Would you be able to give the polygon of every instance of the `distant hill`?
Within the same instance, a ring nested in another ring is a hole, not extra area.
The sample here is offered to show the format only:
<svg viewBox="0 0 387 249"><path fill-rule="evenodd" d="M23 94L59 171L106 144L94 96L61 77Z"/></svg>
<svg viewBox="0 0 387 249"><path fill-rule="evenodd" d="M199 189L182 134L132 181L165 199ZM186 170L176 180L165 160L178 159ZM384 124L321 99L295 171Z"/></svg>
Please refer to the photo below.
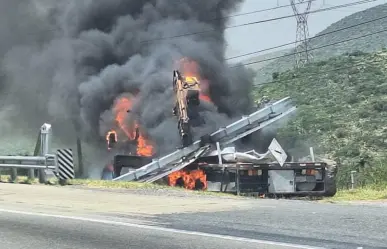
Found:
<svg viewBox="0 0 387 249"><path fill-rule="evenodd" d="M321 153L342 163L339 169L339 185L344 186L349 182L351 169L358 171L359 182L366 184L386 184L387 172L387 48L379 52L368 54L355 53L351 55L338 56L327 60L309 64L304 68L280 73L276 80L256 88L255 95L257 99L267 96L271 99L278 99L288 96L293 98L298 107L296 115L285 128L281 129L277 138L282 145L295 157L302 156L308 153L309 146L313 146L317 154Z"/></svg>
<svg viewBox="0 0 387 249"><path fill-rule="evenodd" d="M246 67L254 70L258 70L272 63L272 60L267 60L274 57L278 57L286 54L292 51L292 49L284 49L278 51L272 52L257 56L254 56L248 59L242 61L243 64L247 64ZM256 63L254 63L258 61L262 61L263 62Z"/></svg>
<svg viewBox="0 0 387 249"><path fill-rule="evenodd" d="M387 46L387 32L386 32L354 40L336 45L318 49L313 51L314 61L318 61L325 60L332 57L346 53L351 53L356 51L371 52L377 51ZM376 32L387 28L387 19L381 19L381 20L362 25L319 37L311 39L311 48L317 48L329 44L356 37ZM387 4L383 4L348 16L333 24L323 31L318 34L318 36L336 30L341 29L361 23L381 17L385 16L387 17ZM283 72L294 67L294 56L289 56L287 57L274 60L257 70L257 74L256 83L263 83L271 80L273 72ZM294 54L294 48L289 52Z"/></svg>

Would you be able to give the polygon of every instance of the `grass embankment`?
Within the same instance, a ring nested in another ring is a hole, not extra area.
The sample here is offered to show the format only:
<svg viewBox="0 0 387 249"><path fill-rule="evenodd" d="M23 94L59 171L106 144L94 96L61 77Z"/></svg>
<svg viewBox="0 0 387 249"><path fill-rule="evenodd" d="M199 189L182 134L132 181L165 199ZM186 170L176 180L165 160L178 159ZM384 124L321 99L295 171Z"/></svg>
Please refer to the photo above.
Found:
<svg viewBox="0 0 387 249"><path fill-rule="evenodd" d="M148 183L130 182L119 181L121 182L109 181L98 180L84 179L75 179L67 181L67 185L78 185L96 188L106 188L129 189L166 189L172 187L161 185L152 184ZM31 180L24 176L18 176L17 180L13 183L26 184L39 184L39 179L35 178ZM8 175L0 175L0 182L7 183L11 183L10 176ZM59 185L59 180L55 178L47 180L52 185Z"/></svg>
<svg viewBox="0 0 387 249"><path fill-rule="evenodd" d="M18 176L16 182L13 183L26 184L35 184L39 183L39 180L35 178L31 180L27 178L29 177L23 176ZM10 177L9 175L0 175L0 182L6 183L10 183L11 182Z"/></svg>
<svg viewBox="0 0 387 249"><path fill-rule="evenodd" d="M150 183L133 182L123 181L108 181L102 180L82 179L72 179L74 180L69 180L69 184L74 185L78 185L90 187L95 188L100 188L121 189L156 189L154 190L161 189L171 189L171 187L163 185L158 185Z"/></svg>
<svg viewBox="0 0 387 249"><path fill-rule="evenodd" d="M150 183L133 182L121 181L106 181L102 180L80 179L69 180L69 184L76 185L84 186L92 188L118 189L143 190L161 190L180 191L188 193L203 195L231 196L230 194L224 193L204 191L200 191L187 190L183 188L173 187L166 185Z"/></svg>
<svg viewBox="0 0 387 249"><path fill-rule="evenodd" d="M119 181L106 181L102 180L82 179L73 179L67 181L67 185L75 185L82 186L90 188L105 189L116 189L139 190L160 190L179 191L187 193L202 195L207 195L226 196L231 197L231 195L226 193L213 192L205 191L200 191L187 190L183 188L173 187L165 185L160 184L148 183L135 182ZM16 183L23 184L39 184L39 179L36 178L30 181L26 176L18 176ZM11 183L9 175L0 175L0 182L7 183ZM59 185L58 179L54 178L49 180L49 185Z"/></svg>
<svg viewBox="0 0 387 249"><path fill-rule="evenodd" d="M342 190L338 191L336 195L333 197L324 199L324 200L329 201L334 201L332 202L339 201L387 201L387 185L385 186L370 186L359 188L357 188L353 190Z"/></svg>

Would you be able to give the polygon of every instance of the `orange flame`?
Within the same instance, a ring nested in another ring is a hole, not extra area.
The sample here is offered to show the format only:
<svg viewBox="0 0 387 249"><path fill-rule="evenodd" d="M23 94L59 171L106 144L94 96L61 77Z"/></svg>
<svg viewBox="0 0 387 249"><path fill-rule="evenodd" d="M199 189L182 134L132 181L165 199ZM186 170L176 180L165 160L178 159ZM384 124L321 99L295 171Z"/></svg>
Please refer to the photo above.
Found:
<svg viewBox="0 0 387 249"><path fill-rule="evenodd" d="M147 156L149 157L153 155L153 147L150 141L147 140L140 131L139 136L137 142L138 142L137 149L137 155L142 156ZM138 128L138 124L136 122L136 128Z"/></svg>
<svg viewBox="0 0 387 249"><path fill-rule="evenodd" d="M109 151L111 148L110 139L110 137L113 133L114 137L114 142L117 142L118 138L117 140L117 135L116 131L112 130L108 132L106 136L106 137L108 148Z"/></svg>
<svg viewBox="0 0 387 249"><path fill-rule="evenodd" d="M203 170L197 169L199 170L195 170L188 172L183 170L177 171L173 173L168 176L168 182L169 186L176 186L178 183L180 181L184 188L189 190L200 189L204 190L207 189L207 181L205 172Z"/></svg>
<svg viewBox="0 0 387 249"><path fill-rule="evenodd" d="M136 136L131 131L125 121L125 117L126 118L128 113L127 112L132 106L132 102L129 98L121 97L116 103L113 109L116 116L115 119L121 129L126 135L129 139L133 140Z"/></svg>
<svg viewBox="0 0 387 249"><path fill-rule="evenodd" d="M211 102L213 102L212 101L208 93L209 81L205 79L201 79L199 71L199 67L198 63L190 59L186 58L182 58L179 62L179 66L182 73L186 78L191 77L198 79L200 83L200 87L201 91L200 90L199 98L204 101Z"/></svg>
<svg viewBox="0 0 387 249"><path fill-rule="evenodd" d="M136 139L136 128L139 132L137 140L137 155L142 156L152 156L154 152L154 148L152 144L144 135L136 120L127 120L128 111L130 111L132 107L132 100L126 97L122 97L117 100L113 108L115 115L115 119L117 123L120 128L125 134L130 141ZM110 135L112 131L110 131L107 136L107 140L109 135ZM114 130L116 137L117 142L117 134Z"/></svg>

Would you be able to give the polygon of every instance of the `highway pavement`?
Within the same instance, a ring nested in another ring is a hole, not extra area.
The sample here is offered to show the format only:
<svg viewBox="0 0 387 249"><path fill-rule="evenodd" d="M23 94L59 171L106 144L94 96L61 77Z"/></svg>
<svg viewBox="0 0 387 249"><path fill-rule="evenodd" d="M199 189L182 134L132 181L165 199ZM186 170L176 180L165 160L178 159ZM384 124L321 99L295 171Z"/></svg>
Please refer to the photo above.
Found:
<svg viewBox="0 0 387 249"><path fill-rule="evenodd" d="M303 201L277 200L257 200L255 208L236 212L230 211L213 212L190 214L170 214L160 215L153 219L167 227L187 230L217 233L227 235L241 236L247 238L257 238L264 240L277 241L296 244L330 248L387 248L387 203L377 204L366 204L366 205L315 203Z"/></svg>
<svg viewBox="0 0 387 249"><path fill-rule="evenodd" d="M40 216L28 214L0 212L0 232L1 248L8 249L24 249L28 248L51 249L128 249L133 249L137 248L146 249L179 249L202 248L214 249L223 248L247 249L258 248L270 248L272 249L293 248L293 245L283 245L279 243L270 243L238 238L229 238L199 235L187 232L165 230L161 228L155 229L147 227L135 226L131 223L110 223L106 220L82 220Z"/></svg>
<svg viewBox="0 0 387 249"><path fill-rule="evenodd" d="M49 249L53 248L90 249L165 248L229 248L233 249L266 248L280 249L285 248L387 248L387 205L383 203L363 204L337 204L282 200L258 200L187 195L181 196L175 193L141 193L130 191L83 189L59 187L0 184L0 232L1 248L7 249L32 248Z"/></svg>

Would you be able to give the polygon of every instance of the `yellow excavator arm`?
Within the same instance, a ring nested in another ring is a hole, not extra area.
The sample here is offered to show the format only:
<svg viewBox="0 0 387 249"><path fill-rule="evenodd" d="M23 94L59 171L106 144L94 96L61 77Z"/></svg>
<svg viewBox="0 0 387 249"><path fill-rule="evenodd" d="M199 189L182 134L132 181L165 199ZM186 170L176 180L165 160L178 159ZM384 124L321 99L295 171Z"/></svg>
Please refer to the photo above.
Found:
<svg viewBox="0 0 387 249"><path fill-rule="evenodd" d="M179 131L182 141L183 147L189 146L193 141L191 131L190 114L193 110L192 109L193 106L198 106L200 103L199 95L200 91L200 83L196 77L184 77L179 71L175 70L173 73L173 87L175 98L175 105L173 110L173 114L178 117L178 127Z"/></svg>

